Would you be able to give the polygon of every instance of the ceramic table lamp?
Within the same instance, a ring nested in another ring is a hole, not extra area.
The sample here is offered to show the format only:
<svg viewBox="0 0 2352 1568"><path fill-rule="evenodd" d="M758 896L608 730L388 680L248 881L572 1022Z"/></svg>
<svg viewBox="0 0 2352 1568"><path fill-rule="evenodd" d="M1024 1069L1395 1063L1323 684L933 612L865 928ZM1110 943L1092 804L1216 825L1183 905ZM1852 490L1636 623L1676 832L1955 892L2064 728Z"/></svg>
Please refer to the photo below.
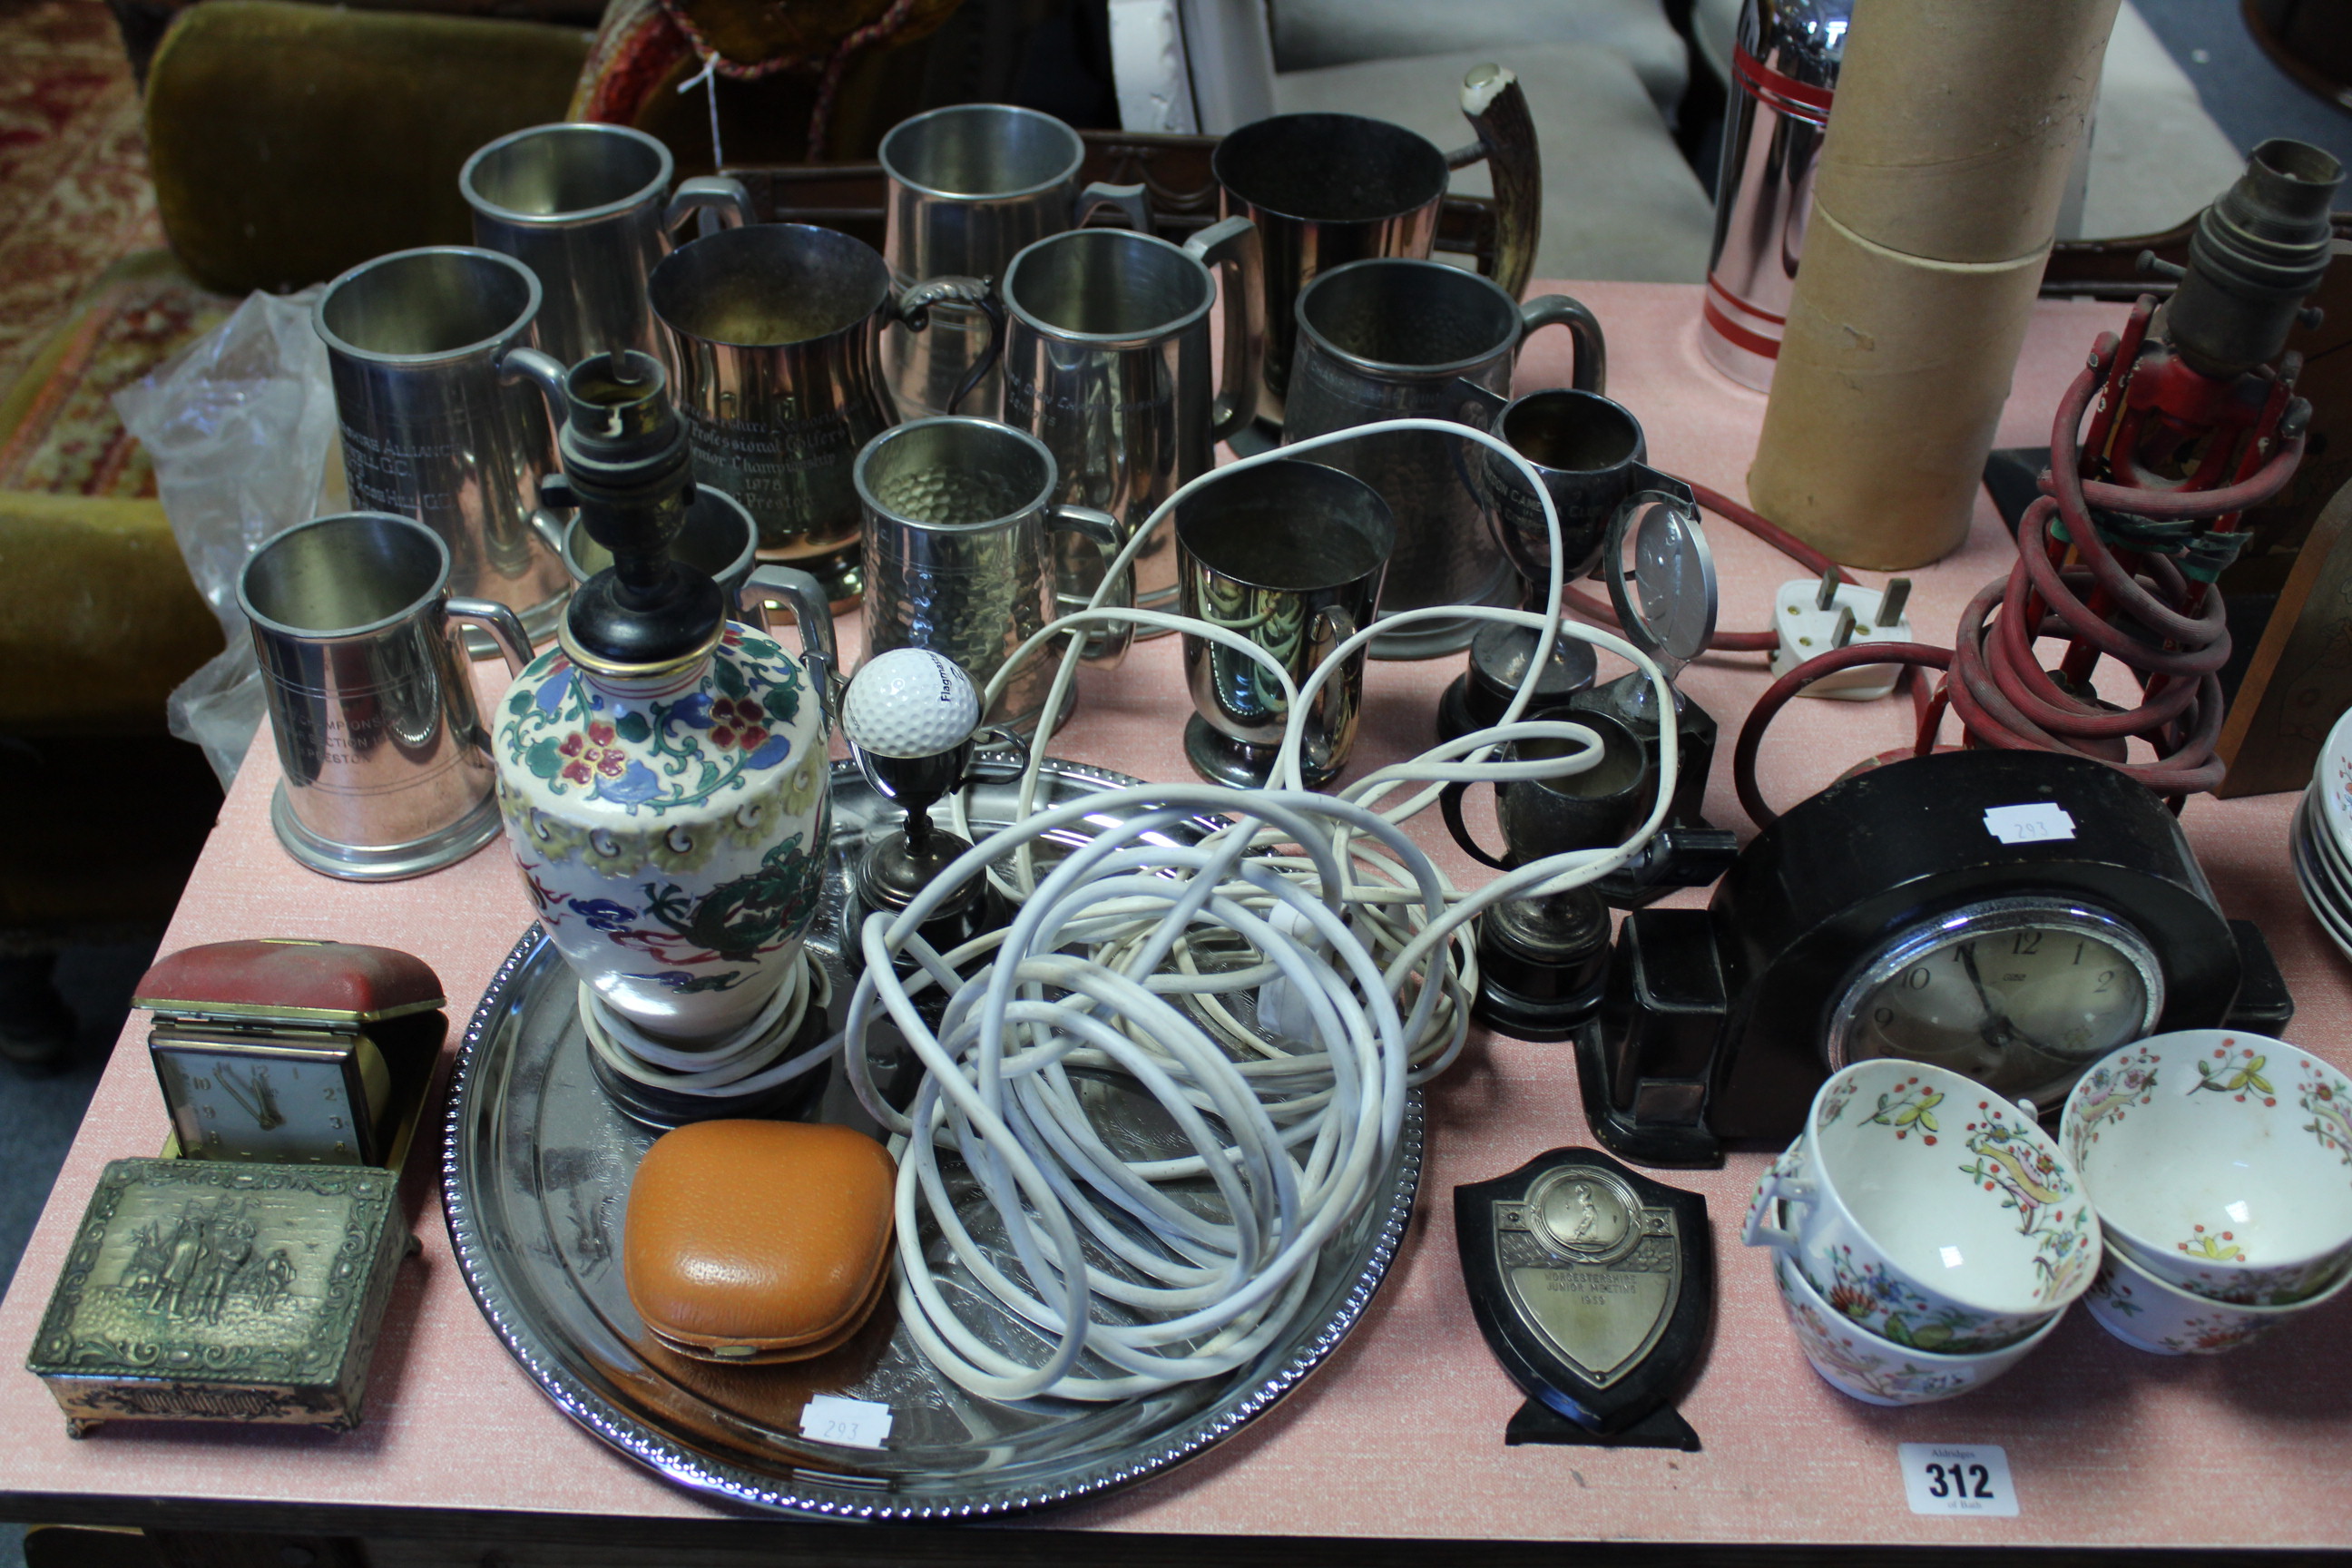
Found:
<svg viewBox="0 0 2352 1568"><path fill-rule="evenodd" d="M667 552L694 492L685 429L668 404L661 367L641 353L594 356L568 371L528 349L509 356L510 369L539 380L562 414L562 491L547 503L578 508L586 530L614 561L574 593L554 648L536 658L499 706L495 750L503 823L541 924L582 981L582 1011L597 1077L625 1112L652 1126L767 1110L817 1082L789 1058L795 1040L822 1037L823 981L801 949L821 900L829 799L827 685L832 663L827 605L812 578L791 605L806 648L800 658L761 633L727 619L718 585Z"/></svg>

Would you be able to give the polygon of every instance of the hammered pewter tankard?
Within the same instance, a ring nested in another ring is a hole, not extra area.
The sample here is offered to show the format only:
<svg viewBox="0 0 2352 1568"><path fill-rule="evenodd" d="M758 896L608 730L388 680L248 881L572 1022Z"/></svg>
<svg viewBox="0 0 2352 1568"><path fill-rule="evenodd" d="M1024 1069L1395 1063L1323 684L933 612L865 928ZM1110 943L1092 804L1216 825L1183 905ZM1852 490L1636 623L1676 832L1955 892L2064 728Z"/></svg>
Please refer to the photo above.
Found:
<svg viewBox="0 0 2352 1568"><path fill-rule="evenodd" d="M1389 507L1369 485L1335 468L1307 461L1282 460L1242 469L1196 489L1174 509L1183 615L1239 633L1270 655L1297 686L1339 646L1371 622L1397 532ZM1239 787L1264 787L1271 776L1290 716L1290 703L1278 679L1250 656L1188 631L1181 637L1184 668L1196 711L1187 723L1184 739L1187 759L1204 778ZM1351 748L1361 704L1364 651L1360 647L1313 697L1299 753L1304 782L1318 789L1340 774Z"/></svg>
<svg viewBox="0 0 2352 1568"><path fill-rule="evenodd" d="M282 773L270 806L273 827L289 854L311 869L350 880L386 880L423 874L462 858L499 835L493 766L455 621L475 621L488 632L517 676L533 657L522 626L510 609L493 601L448 595L452 554L436 531L412 519L378 513L344 513L315 519L281 531L254 551L237 577L237 603L248 620Z"/></svg>
<svg viewBox="0 0 2352 1568"><path fill-rule="evenodd" d="M1178 489L1214 466L1214 448L1252 419L1262 347L1243 308L1223 314L1222 370L1212 353L1210 316L1220 291L1214 268L1225 268L1223 298L1236 305L1259 290L1257 231L1240 217L1206 227L1181 247L1148 235L1116 229L1079 229L1039 241L1015 256L998 289L1007 315L1004 420L1036 436L1051 450L1062 478L1058 500L1108 511L1131 532ZM1172 517L1133 560L1135 601L1142 609L1171 610L1178 596ZM1064 610L1082 607L1100 583L1101 563L1073 534L1056 540L1056 590Z"/></svg>
<svg viewBox="0 0 2352 1568"><path fill-rule="evenodd" d="M741 501L759 524L761 556L811 572L837 606L854 603L865 588L859 553L860 508L852 471L863 447L899 417L879 372L880 329L894 321L920 331L936 301L951 297L982 310L997 333L988 353L965 374L968 388L993 367L1002 319L987 284L974 278L941 278L898 290L879 253L847 234L806 225L766 224L722 230L682 246L656 268L647 290L654 311L666 329L676 406L688 422L696 477Z"/></svg>
<svg viewBox="0 0 2352 1568"><path fill-rule="evenodd" d="M415 518L437 533L449 552L450 587L460 595L497 600L516 611L534 641L551 637L571 583L555 551L560 530L539 510L540 482L555 468L553 434L541 397L501 369L509 351L531 344L543 290L532 270L509 255L470 247L429 247L394 253L354 267L330 283L313 308L313 326L326 344L352 501L362 509ZM490 638L469 632L466 646L478 658L496 649Z"/></svg>
<svg viewBox="0 0 2352 1568"><path fill-rule="evenodd" d="M856 460L856 485L864 508L864 547L868 580L865 608L865 657L905 647L924 648L951 659L982 691L1013 653L1055 615L1050 535L1061 531L1082 534L1109 561L1126 536L1116 520L1098 510L1053 502L1058 480L1052 454L1035 437L1003 424L969 417L938 417L898 426L872 440ZM1051 649L1032 658L983 713L982 722L1027 731L1036 724L1059 661ZM1130 640L1124 626L1089 640L1102 650L1090 662L1117 664ZM1128 576L1121 573L1107 605L1130 606Z"/></svg>
<svg viewBox="0 0 2352 1568"><path fill-rule="evenodd" d="M1460 108L1478 140L1450 153L1390 121L1338 113L1283 114L1240 127L1223 137L1211 157L1223 216L1247 216L1259 228L1264 247L1264 294L1255 298L1266 343L1256 426L1236 437L1236 450L1258 451L1280 442L1298 340L1294 307L1302 289L1318 276L1345 264L1377 258L1428 258L1436 240L1450 170L1488 160L1495 189L1493 278L1515 301L1531 274L1540 224L1541 184L1532 121L1513 73L1489 63L1471 69L1462 87Z"/></svg>
<svg viewBox="0 0 2352 1568"><path fill-rule="evenodd" d="M883 254L895 285L902 289L939 275L1000 279L1016 254L1034 241L1081 226L1102 205L1120 209L1133 230L1150 232L1150 214L1142 185L1076 184L1086 148L1077 132L1053 115L1013 105L982 103L950 106L908 118L884 135L877 153L887 183ZM929 329L918 333L893 323L883 335L884 373L904 418L960 412L997 418L1002 389L998 376L987 373L956 405L955 390L990 349L982 312L951 300L934 304Z"/></svg>
<svg viewBox="0 0 2352 1568"><path fill-rule="evenodd" d="M1288 443L1379 420L1416 416L1483 426L1490 416L1481 392L1505 393L1527 335L1543 326L1564 325L1574 339L1574 384L1596 392L1605 380L1605 352L1601 327L1585 306L1564 295L1541 296L1520 306L1493 282L1442 262L1377 258L1336 268L1317 278L1297 298L1298 348L1284 437ZM1440 605L1516 602L1518 585L1485 519L1482 448L1433 432L1382 435L1318 449L1312 458L1359 476L1379 491L1396 514L1397 542L1380 607L1383 615ZM1459 650L1473 639L1478 622L1453 617L1421 623L1375 641L1371 654L1381 658L1426 658Z"/></svg>
<svg viewBox="0 0 2352 1568"><path fill-rule="evenodd" d="M740 182L726 177L688 178L671 194L674 159L663 142L641 131L615 124L569 122L530 127L488 142L467 159L459 174L460 191L471 208L475 244L516 258L532 269L544 290L537 329L538 345L567 367L594 354L630 349L658 354L659 342L646 296L647 279L688 217L705 211L730 227L753 221L749 197Z"/></svg>

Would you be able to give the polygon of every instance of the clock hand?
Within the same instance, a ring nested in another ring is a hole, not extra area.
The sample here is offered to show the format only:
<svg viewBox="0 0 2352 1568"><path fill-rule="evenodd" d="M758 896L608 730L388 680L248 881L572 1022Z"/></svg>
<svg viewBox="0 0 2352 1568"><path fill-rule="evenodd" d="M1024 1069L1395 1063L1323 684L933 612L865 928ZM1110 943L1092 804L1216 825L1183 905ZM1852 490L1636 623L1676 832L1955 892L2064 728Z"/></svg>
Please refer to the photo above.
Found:
<svg viewBox="0 0 2352 1568"><path fill-rule="evenodd" d="M249 1096L247 1087L240 1084L231 1068L225 1063L216 1068L215 1077L242 1108L258 1122L261 1119L262 1112L253 1098Z"/></svg>
<svg viewBox="0 0 2352 1568"><path fill-rule="evenodd" d="M251 1081L260 1103L255 1116L260 1131L270 1131L284 1124L286 1119L279 1108L266 1068L257 1066L252 1069Z"/></svg>
<svg viewBox="0 0 2352 1568"><path fill-rule="evenodd" d="M2015 1028L2004 1011L1996 1009L1980 977L1971 943L1963 943L1958 949L1968 975L1987 1015L1979 1026L1979 1036L1987 1045L1997 1049L2005 1049L2013 1045L2022 1045L2032 1049L2047 1051L2037 1040Z"/></svg>

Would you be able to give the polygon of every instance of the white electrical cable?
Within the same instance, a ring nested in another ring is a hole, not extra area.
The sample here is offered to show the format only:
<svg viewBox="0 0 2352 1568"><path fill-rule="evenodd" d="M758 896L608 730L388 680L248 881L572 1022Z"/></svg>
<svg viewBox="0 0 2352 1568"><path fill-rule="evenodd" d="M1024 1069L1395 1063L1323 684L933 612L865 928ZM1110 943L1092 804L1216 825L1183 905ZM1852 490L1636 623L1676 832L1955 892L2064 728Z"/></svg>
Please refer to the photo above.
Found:
<svg viewBox="0 0 2352 1568"><path fill-rule="evenodd" d="M1558 636L1574 636L1628 659L1675 711L1664 670L1622 637L1532 612L1445 605L1389 616L1342 643L1300 684L1244 635L1182 616L1100 603L1180 500L1240 469L1391 432L1433 432L1481 444L1516 466L1540 501L1553 545L1549 602L1564 587L1559 517L1536 469L1498 438L1452 422L1412 418L1354 427L1226 466L1185 485L1132 534L1088 608L1060 617L1024 643L988 688L983 710L1024 661L1065 642L1045 713L1064 710L1089 629L1120 623L1178 629L1232 648L1265 668L1291 713L1267 790L1197 784L1147 784L1034 809L1052 721L1040 718L1009 827L977 836L963 796L950 797L955 830L974 842L904 910L871 912L856 933L865 965L844 1019L848 1080L898 1149L897 1304L918 1346L953 1382L986 1398L1121 1399L1239 1368L1283 1340L1306 1305L1324 1244L1364 1216L1394 1156L1411 1089L1450 1066L1465 1043L1476 977L1469 921L1501 899L1583 885L1627 864L1664 822L1679 765L1675 725L1662 726L1657 788L1648 817L1621 846L1546 857L1462 896L1399 826L1453 782L1563 777L1598 763L1601 738L1575 721L1521 720ZM1496 725L1370 773L1334 796L1301 788L1302 721L1317 693L1367 641L1422 620L1465 616L1528 626L1539 634L1528 673ZM950 892L982 874L1017 909L1011 923L942 955L919 933ZM887 1016L926 1069L905 1113L876 1090L865 1040ZM1156 1103L1163 1147L1140 1151L1108 1105ZM1496 761L1496 748L1536 738L1574 743L1559 757ZM1283 1032L1255 1026L1235 1007L1280 993ZM1041 875L1035 846L1077 844ZM1204 816L1228 824L1186 844ZM942 1248L961 1278L943 1289Z"/></svg>

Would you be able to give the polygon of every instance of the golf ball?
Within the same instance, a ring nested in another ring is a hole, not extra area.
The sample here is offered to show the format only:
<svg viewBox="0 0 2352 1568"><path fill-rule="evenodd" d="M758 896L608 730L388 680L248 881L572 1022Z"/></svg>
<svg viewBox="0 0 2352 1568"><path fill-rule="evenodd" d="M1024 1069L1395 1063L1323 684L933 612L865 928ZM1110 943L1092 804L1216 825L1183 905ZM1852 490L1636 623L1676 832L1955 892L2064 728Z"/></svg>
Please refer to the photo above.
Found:
<svg viewBox="0 0 2352 1568"><path fill-rule="evenodd" d="M966 741L981 718L978 698L970 678L959 665L940 655L926 649L902 648L886 652L865 662L849 683L843 706L843 725L847 738L863 751L884 757L914 758L940 754Z"/></svg>

